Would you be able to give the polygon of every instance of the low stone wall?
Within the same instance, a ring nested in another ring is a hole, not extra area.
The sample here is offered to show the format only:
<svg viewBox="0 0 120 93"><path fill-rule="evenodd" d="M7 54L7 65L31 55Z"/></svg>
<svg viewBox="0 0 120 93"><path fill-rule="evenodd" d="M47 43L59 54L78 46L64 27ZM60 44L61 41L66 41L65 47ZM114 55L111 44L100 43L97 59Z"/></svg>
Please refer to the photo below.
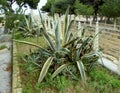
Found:
<svg viewBox="0 0 120 93"><path fill-rule="evenodd" d="M115 57L118 59L120 56L120 31L107 29L103 29L99 28L100 31L99 36L99 47L102 48L104 53ZM88 28L88 32L87 35L91 35L89 34L93 35L95 31L95 28L93 27L87 27Z"/></svg>

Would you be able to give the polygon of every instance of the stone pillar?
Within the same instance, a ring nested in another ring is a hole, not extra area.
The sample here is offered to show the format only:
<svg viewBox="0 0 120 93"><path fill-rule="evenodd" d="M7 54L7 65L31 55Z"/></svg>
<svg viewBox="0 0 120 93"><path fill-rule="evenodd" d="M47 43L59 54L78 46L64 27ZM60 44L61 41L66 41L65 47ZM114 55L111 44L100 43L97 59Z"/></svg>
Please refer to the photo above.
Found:
<svg viewBox="0 0 120 93"><path fill-rule="evenodd" d="M99 49L99 24L97 20L96 25L95 32L95 36L94 41L93 48L95 51Z"/></svg>

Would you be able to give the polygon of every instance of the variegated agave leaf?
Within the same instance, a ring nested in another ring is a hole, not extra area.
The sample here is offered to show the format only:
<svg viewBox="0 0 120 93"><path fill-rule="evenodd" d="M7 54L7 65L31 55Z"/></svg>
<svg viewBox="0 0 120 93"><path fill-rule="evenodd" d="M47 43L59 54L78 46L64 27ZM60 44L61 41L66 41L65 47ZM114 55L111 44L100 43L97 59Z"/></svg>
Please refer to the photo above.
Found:
<svg viewBox="0 0 120 93"><path fill-rule="evenodd" d="M40 74L38 81L39 83L42 82L42 81L46 75L51 64L53 60L53 57L49 57L46 62L45 62L41 71Z"/></svg>
<svg viewBox="0 0 120 93"><path fill-rule="evenodd" d="M52 78L56 77L59 73L63 71L68 65L69 64L65 64L61 65L52 75Z"/></svg>
<svg viewBox="0 0 120 93"><path fill-rule="evenodd" d="M86 82L86 78L85 69L83 64L82 61L77 61L77 65L81 76L82 80L85 85L88 84Z"/></svg>

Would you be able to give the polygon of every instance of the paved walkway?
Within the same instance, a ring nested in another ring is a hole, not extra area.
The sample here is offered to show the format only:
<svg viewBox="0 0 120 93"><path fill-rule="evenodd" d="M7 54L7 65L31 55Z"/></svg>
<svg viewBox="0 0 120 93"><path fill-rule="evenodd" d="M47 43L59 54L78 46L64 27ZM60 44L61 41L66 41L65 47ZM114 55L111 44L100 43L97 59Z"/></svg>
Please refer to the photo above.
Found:
<svg viewBox="0 0 120 93"><path fill-rule="evenodd" d="M12 80L11 75L11 69L12 71L11 62L11 41L9 37L11 36L7 35L9 36L5 35L5 36L0 34L0 48L2 46L6 46L6 48L2 49L0 49L0 93L11 93L11 78ZM8 38L5 38L6 37Z"/></svg>

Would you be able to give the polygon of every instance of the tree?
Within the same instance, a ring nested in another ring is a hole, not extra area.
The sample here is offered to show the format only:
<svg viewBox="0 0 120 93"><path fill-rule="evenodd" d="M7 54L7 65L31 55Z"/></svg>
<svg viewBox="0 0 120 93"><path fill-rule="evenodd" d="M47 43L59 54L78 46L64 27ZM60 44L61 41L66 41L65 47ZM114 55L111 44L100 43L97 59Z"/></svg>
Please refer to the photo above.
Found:
<svg viewBox="0 0 120 93"><path fill-rule="evenodd" d="M64 14L68 6L70 6L70 12L68 13L73 14L74 14L74 9L73 5L75 1L73 0L48 0L45 6L43 6L41 10L47 12L49 12L50 14L51 10L51 5L54 5L55 13L62 14Z"/></svg>
<svg viewBox="0 0 120 93"><path fill-rule="evenodd" d="M20 5L28 4L31 8L36 9L39 1L41 0L17 0L17 3Z"/></svg>
<svg viewBox="0 0 120 93"><path fill-rule="evenodd" d="M92 15L94 10L93 9L90 5L85 5L79 2L79 0L76 0L75 5L74 3L75 11L76 14L85 15Z"/></svg>
<svg viewBox="0 0 120 93"><path fill-rule="evenodd" d="M54 5L55 0L47 0L47 2L45 6L43 6L41 10L46 12L50 12L51 11L51 7L53 3Z"/></svg>
<svg viewBox="0 0 120 93"><path fill-rule="evenodd" d="M68 6L70 6L70 14L76 14L76 13L79 9L78 8L82 7L81 11L85 13L84 14L86 13L88 16L88 14L92 14L95 15L96 18L99 9L99 5L100 7L103 3L103 0L77 0L78 2L77 8L75 5L74 7L76 0L48 0L48 1L45 6L42 7L42 11L48 12L52 12L50 11L51 7L51 3L52 4L54 3L50 1L54 1L55 12L60 14L64 14L66 9L67 9Z"/></svg>
<svg viewBox="0 0 120 93"><path fill-rule="evenodd" d="M104 4L100 7L99 14L103 16L105 16L111 18L115 18L120 16L120 0L104 0Z"/></svg>

